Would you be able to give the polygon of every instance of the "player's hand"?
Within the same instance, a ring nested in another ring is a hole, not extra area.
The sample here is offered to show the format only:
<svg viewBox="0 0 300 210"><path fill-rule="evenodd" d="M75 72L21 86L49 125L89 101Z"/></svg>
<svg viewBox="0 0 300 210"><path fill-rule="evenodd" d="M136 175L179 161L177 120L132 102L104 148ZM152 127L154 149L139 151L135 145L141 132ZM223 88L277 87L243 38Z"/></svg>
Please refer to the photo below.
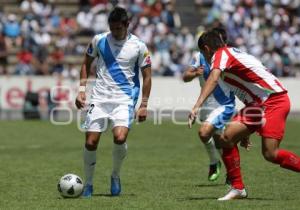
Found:
<svg viewBox="0 0 300 210"><path fill-rule="evenodd" d="M76 107L79 109L80 109L84 108L86 100L86 96L85 92L79 92L76 98L75 103Z"/></svg>
<svg viewBox="0 0 300 210"><path fill-rule="evenodd" d="M135 118L139 121L137 122L142 122L146 120L147 116L147 107L145 106L140 106L138 110L137 109Z"/></svg>
<svg viewBox="0 0 300 210"><path fill-rule="evenodd" d="M192 126L195 122L198 110L198 109L193 108L190 113L188 117L188 127L191 128L192 128Z"/></svg>
<svg viewBox="0 0 300 210"><path fill-rule="evenodd" d="M251 149L252 145L251 141L250 140L249 136L247 136L247 137L241 140L240 145L242 147L243 147L248 151Z"/></svg>
<svg viewBox="0 0 300 210"><path fill-rule="evenodd" d="M204 70L204 66L203 65L199 67L194 71L196 77L197 76L203 75Z"/></svg>

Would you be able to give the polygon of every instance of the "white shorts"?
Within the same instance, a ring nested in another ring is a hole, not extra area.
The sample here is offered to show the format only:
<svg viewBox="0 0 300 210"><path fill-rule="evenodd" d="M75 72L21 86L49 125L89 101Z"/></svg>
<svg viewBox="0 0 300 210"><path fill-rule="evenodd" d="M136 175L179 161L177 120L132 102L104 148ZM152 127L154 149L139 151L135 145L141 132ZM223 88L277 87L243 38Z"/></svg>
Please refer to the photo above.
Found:
<svg viewBox="0 0 300 210"><path fill-rule="evenodd" d="M203 122L207 122L211 124L217 129L217 133L219 134L222 133L222 132L225 127L225 126L231 119L235 113L236 112L235 107L234 105L222 105L215 108L213 107L205 107L201 108L200 113L200 120Z"/></svg>
<svg viewBox="0 0 300 210"><path fill-rule="evenodd" d="M84 125L84 126L87 131L96 132L101 132L105 131L108 127L110 122L112 127L113 128L119 126L130 128L131 125L134 119L134 107L131 105L118 104L108 103L95 104L91 103L87 112L86 119Z"/></svg>

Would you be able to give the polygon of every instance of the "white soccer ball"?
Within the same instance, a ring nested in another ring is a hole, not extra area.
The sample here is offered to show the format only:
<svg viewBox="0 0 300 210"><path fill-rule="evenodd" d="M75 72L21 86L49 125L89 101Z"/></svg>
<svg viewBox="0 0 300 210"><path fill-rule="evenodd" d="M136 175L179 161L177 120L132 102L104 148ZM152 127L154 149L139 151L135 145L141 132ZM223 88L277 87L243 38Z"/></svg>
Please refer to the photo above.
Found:
<svg viewBox="0 0 300 210"><path fill-rule="evenodd" d="M74 174L67 174L63 176L62 176L57 186L58 190L60 193L62 197L69 198L74 198L78 197L82 194L84 186L83 183L82 179L78 176Z"/></svg>

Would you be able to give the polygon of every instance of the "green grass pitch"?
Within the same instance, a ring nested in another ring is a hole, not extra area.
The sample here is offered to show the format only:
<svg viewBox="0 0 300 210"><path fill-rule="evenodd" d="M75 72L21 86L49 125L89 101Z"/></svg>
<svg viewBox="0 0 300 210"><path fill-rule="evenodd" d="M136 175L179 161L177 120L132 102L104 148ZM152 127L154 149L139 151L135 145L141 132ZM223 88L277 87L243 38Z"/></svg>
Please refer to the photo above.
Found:
<svg viewBox="0 0 300 210"><path fill-rule="evenodd" d="M90 199L64 199L60 197L56 188L59 178L66 173L74 173L84 178L82 168L82 150L84 142L84 134L78 131L75 124L64 126L56 126L46 122L37 121L33 122L16 121L12 122L0 122L0 209L31 209L60 209L126 209L130 210L139 209L171 210L196 209L273 209L300 209L300 175L266 162L260 152L261 147L259 138L255 136L251 138L254 145L251 151L247 152L240 148L241 156L242 171L249 195L249 199L226 202L218 202L216 198L224 195L227 189L224 185L224 168L222 168L222 177L214 183L207 182L208 159L205 151L197 136L197 125L190 131L186 126L173 124L167 121L160 125L154 125L150 122L134 126L128 138L129 151L121 173L122 187L122 195L118 197L109 197L109 191L111 164L111 156L112 138L110 132L106 132L102 137L97 156L97 162L94 187L94 196ZM286 136L282 143L282 148L290 149L300 155L300 121L288 121Z"/></svg>

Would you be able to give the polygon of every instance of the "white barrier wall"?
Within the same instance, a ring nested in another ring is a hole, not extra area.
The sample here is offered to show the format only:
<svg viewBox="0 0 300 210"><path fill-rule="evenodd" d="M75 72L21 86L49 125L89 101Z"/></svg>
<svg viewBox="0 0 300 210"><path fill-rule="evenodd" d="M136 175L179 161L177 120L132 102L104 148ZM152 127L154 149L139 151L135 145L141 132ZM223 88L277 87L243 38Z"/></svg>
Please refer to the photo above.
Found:
<svg viewBox="0 0 300 210"><path fill-rule="evenodd" d="M26 92L29 91L34 92L38 92L41 96L45 96L48 91L52 92L54 96L53 98L61 101L65 104L71 105L76 91L78 82L70 80L63 80L58 78L50 77L27 77L13 76L5 77L1 76L0 79L0 99L1 97L0 105L1 109L16 110L22 109Z"/></svg>
<svg viewBox="0 0 300 210"><path fill-rule="evenodd" d="M30 90L34 92L38 92L42 95L47 91L51 91L53 96L61 105L66 106L73 107L75 97L76 97L78 85L78 81L66 80L60 79L56 77L21 77L17 76L5 77L1 76L0 79L0 109L17 110L23 107L25 93ZM188 110L192 108L200 92L199 82L195 80L187 84L176 78L169 78L155 77L153 80L152 91L149 106L150 109L181 109ZM285 87L288 89L292 104L292 111L300 112L300 78L291 78L287 79L281 79ZM240 107L243 105L238 102L238 106Z"/></svg>
<svg viewBox="0 0 300 210"><path fill-rule="evenodd" d="M198 97L200 93L200 89L199 84L197 79L189 83L185 83L179 79L171 78L153 78L153 85L151 99L150 101L151 107L160 108L171 107L179 107L192 108ZM300 78L280 78L280 80L287 89L291 100L291 111L300 112ZM236 102L239 109L244 105L239 101Z"/></svg>

